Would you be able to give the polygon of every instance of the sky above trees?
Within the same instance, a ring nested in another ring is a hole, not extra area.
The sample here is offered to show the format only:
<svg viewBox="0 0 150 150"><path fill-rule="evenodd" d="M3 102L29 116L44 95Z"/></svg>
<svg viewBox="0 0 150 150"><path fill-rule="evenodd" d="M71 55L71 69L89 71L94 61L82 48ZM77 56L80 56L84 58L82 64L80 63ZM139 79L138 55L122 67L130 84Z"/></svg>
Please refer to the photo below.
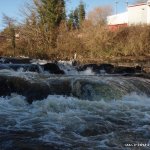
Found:
<svg viewBox="0 0 150 150"><path fill-rule="evenodd" d="M4 28L3 27L2 22L2 13L4 13L9 16L12 17L17 18L15 19L21 20L23 16L22 15L20 11L23 8L24 4L24 3L32 1L33 0L1 0L0 5L0 29ZM115 5L115 0L104 0L106 1L102 0L82 0L85 4L87 13L88 12L90 11L95 7L106 5L112 5L114 9ZM79 5L80 0L67 0L67 11L68 13L73 9ZM122 12L125 11L125 6L126 8L125 1L127 0L118 0L119 4L118 2L118 12ZM132 4L134 0L128 0L130 5L131 4Z"/></svg>

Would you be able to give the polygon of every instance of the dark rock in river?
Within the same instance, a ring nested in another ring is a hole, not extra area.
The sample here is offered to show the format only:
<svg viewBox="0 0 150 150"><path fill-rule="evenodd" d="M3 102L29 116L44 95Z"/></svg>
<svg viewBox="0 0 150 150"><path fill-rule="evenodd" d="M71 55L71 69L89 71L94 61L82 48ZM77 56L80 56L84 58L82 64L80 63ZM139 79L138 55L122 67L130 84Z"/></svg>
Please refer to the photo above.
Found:
<svg viewBox="0 0 150 150"><path fill-rule="evenodd" d="M35 79L28 79L22 77L18 77L12 76L8 74L9 75L0 75L0 96L8 96L12 94L10 93L17 93L17 94L25 96L28 102L30 103L34 100L41 100L45 98L49 95L56 95L71 96L76 97L80 99L94 101L98 101L102 99L106 100L110 100L115 99L115 100L120 99L125 95L131 93L136 92L143 95L143 94L150 95L150 84L148 79L144 79L134 77L130 78L123 77L118 80L115 80L119 78L120 77L114 77L114 79L109 78L106 78L106 82L105 82L103 77L98 77L94 78L94 80L90 77L85 79L83 76L83 78L67 77L55 76L48 78L41 78L39 77ZM121 85L120 81L122 81Z"/></svg>
<svg viewBox="0 0 150 150"><path fill-rule="evenodd" d="M139 77L149 79L150 79L150 73L139 73L141 74L134 75L132 76Z"/></svg>
<svg viewBox="0 0 150 150"><path fill-rule="evenodd" d="M79 71L84 71L89 68L90 68L94 71L98 71L99 70L99 66L96 64L88 64L80 66L76 69Z"/></svg>
<svg viewBox="0 0 150 150"><path fill-rule="evenodd" d="M7 63L20 64L30 64L31 63L31 59L29 58L13 58L9 57L11 58L7 57L0 57L0 63Z"/></svg>
<svg viewBox="0 0 150 150"><path fill-rule="evenodd" d="M40 100L46 98L49 94L66 95L70 96L71 92L71 87L69 81L64 80L58 81L60 80L49 80L47 84L47 82L36 81L32 82L27 80L23 78L8 76L0 76L0 96L8 96L12 93L16 93L22 95L26 97L28 102L31 103L32 103L33 100Z"/></svg>
<svg viewBox="0 0 150 150"><path fill-rule="evenodd" d="M67 96L65 95L70 96L71 95L72 89L71 84L71 80L63 79L65 80L60 79L62 80L58 79L51 79L47 82L49 83L50 93L51 94L56 95L54 94L59 95L64 95Z"/></svg>
<svg viewBox="0 0 150 150"><path fill-rule="evenodd" d="M113 65L109 64L102 64L99 66L100 70L105 70L105 72L109 74L113 73L114 67Z"/></svg>
<svg viewBox="0 0 150 150"><path fill-rule="evenodd" d="M129 74L142 73L143 71L141 67L140 66L134 67L117 66L114 66L110 64L99 64L101 65L93 64L85 64L87 65L79 66L77 70L80 71L84 71L88 68L91 68L93 72L100 74L99 73L115 74Z"/></svg>
<svg viewBox="0 0 150 150"><path fill-rule="evenodd" d="M79 66L77 70L80 71L84 71L89 68L91 68L93 72L98 73L99 73L103 70L107 73L113 73L114 66L110 64L99 64L101 65L93 64L85 64L87 65Z"/></svg>
<svg viewBox="0 0 150 150"><path fill-rule="evenodd" d="M117 74L122 74L126 73L130 74L141 73L142 72L142 68L140 66L134 67L127 67L121 66L118 66L114 67L114 73Z"/></svg>
<svg viewBox="0 0 150 150"><path fill-rule="evenodd" d="M35 64L0 64L0 70L5 69L10 69L16 71L20 69L23 69L23 71L37 72L40 73L41 69L40 71L40 66Z"/></svg>
<svg viewBox="0 0 150 150"><path fill-rule="evenodd" d="M5 76L1 76L0 79L0 96L6 96L11 94L12 93L16 93L27 97L28 102L30 103L34 100L38 99L42 99L46 98L46 97L49 93L49 86L45 84L41 83L32 83L22 78Z"/></svg>
<svg viewBox="0 0 150 150"><path fill-rule="evenodd" d="M47 71L53 74L64 74L64 71L60 69L56 63L46 63L48 64L40 65L43 67L44 71Z"/></svg>
<svg viewBox="0 0 150 150"><path fill-rule="evenodd" d="M85 99L93 101L95 100L99 101L101 99L109 100L116 99L120 99L123 95L127 94L128 91L125 89L121 89L121 88L118 83L113 84L113 82L108 83L104 83L103 81L94 82L89 80L83 79L77 79L73 84L72 95L81 99Z"/></svg>
<svg viewBox="0 0 150 150"><path fill-rule="evenodd" d="M59 68L57 64L53 63L48 63L44 65L32 64L0 64L0 70L5 69L13 70L18 71L16 70L22 69L24 71L36 72L41 73L41 71L47 71L53 74L64 74L64 71Z"/></svg>

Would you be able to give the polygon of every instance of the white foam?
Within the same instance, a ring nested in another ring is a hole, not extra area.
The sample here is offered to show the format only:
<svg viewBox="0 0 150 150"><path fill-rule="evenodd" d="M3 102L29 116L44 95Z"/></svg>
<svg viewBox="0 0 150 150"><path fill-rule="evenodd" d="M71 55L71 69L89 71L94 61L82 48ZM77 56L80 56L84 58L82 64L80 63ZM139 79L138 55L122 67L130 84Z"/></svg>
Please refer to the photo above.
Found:
<svg viewBox="0 0 150 150"><path fill-rule="evenodd" d="M95 74L92 70L91 68L88 68L84 71L79 72L80 75L95 75Z"/></svg>
<svg viewBox="0 0 150 150"><path fill-rule="evenodd" d="M72 66L72 61L59 61L58 64L59 68L64 71L66 75L78 75L78 72L74 66Z"/></svg>
<svg viewBox="0 0 150 150"><path fill-rule="evenodd" d="M32 59L31 62L33 64L38 64L43 65L48 63L52 61L43 60L39 59Z"/></svg>
<svg viewBox="0 0 150 150"><path fill-rule="evenodd" d="M1 57L0 62L4 63L5 62L5 58L2 58Z"/></svg>
<svg viewBox="0 0 150 150"><path fill-rule="evenodd" d="M37 130L43 131L40 135L38 139L44 142L57 142L61 144L70 145L74 141L81 143L85 143L89 146L93 146L91 145L95 143L95 147L104 146L102 147L107 147L107 143L114 141L114 137L116 137L115 140L119 147L119 138L127 138L125 137L118 137L122 135L117 132L125 132L129 131L133 133L143 132L143 138L148 139L146 132L150 133L148 123L149 125L150 113L150 98L146 96L142 95L138 95L135 93L131 93L133 94L127 95L120 100L104 101L105 100L95 101L82 100L75 98L71 97L67 97L55 95L50 95L45 99L41 101L35 101L30 105L25 101L25 97L19 95L13 94L9 97L0 97L0 116L6 116L3 118L3 122L1 122L0 127L4 129L18 130L39 131ZM97 132L102 134L94 135L89 137L84 136L80 133L84 132L87 128L89 130L93 128L97 128ZM121 119L126 124L122 124L123 128L120 128L120 131L118 131L118 123ZM109 131L104 134L103 135L100 130ZM115 119L117 121L112 121L107 118ZM108 136L113 133L113 136ZM91 143L90 145L87 143Z"/></svg>
<svg viewBox="0 0 150 150"><path fill-rule="evenodd" d="M19 58L29 58L29 56L20 55Z"/></svg>
<svg viewBox="0 0 150 150"><path fill-rule="evenodd" d="M64 70L65 74L68 75L88 75L86 76L91 75L95 75L95 74L92 70L91 68L87 68L86 70L82 71L77 71L76 67L72 65L72 61L60 61L59 60L58 65L60 68L60 69Z"/></svg>

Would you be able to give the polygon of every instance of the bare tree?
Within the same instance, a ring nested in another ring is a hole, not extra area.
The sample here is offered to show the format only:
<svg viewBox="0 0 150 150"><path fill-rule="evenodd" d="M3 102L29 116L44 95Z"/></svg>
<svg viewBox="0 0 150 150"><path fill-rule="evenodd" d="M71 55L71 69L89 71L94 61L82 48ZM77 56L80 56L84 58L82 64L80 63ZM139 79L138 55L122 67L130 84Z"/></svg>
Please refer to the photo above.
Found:
<svg viewBox="0 0 150 150"><path fill-rule="evenodd" d="M101 24L105 24L106 22L106 20L107 16L111 14L112 12L112 7L110 6L104 6L102 7L98 7L94 8L91 12L89 12L88 16L88 20L90 20L93 24L94 25Z"/></svg>
<svg viewBox="0 0 150 150"><path fill-rule="evenodd" d="M14 25L16 21L15 19L10 17L5 14L2 14L3 18L3 22L6 26L10 28L10 27L14 26Z"/></svg>

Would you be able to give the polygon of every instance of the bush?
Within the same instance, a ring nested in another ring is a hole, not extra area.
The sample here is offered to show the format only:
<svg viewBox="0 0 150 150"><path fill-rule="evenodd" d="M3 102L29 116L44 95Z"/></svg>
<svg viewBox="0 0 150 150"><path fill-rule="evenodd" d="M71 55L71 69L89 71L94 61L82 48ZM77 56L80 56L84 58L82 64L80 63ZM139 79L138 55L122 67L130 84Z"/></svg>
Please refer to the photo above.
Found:
<svg viewBox="0 0 150 150"><path fill-rule="evenodd" d="M81 25L80 29L68 30L65 24L66 23L62 23L58 30L58 36L56 46L55 48L49 46L49 40L52 34L44 32L44 31L38 27L34 26L25 26L21 29L20 33L21 33L20 38L16 42L16 49L13 49L9 40L8 40L3 43L1 43L0 54L9 56L12 55L19 55L23 55L32 57L36 58L49 59L53 59L69 60L74 58L74 55L76 52L78 61L89 60L101 60L108 59L112 57L126 57L150 56L150 43L149 45L150 37L150 26L144 25L125 27L123 27L115 31L110 31L106 25L102 25L100 24L96 25L92 25L87 19Z"/></svg>

